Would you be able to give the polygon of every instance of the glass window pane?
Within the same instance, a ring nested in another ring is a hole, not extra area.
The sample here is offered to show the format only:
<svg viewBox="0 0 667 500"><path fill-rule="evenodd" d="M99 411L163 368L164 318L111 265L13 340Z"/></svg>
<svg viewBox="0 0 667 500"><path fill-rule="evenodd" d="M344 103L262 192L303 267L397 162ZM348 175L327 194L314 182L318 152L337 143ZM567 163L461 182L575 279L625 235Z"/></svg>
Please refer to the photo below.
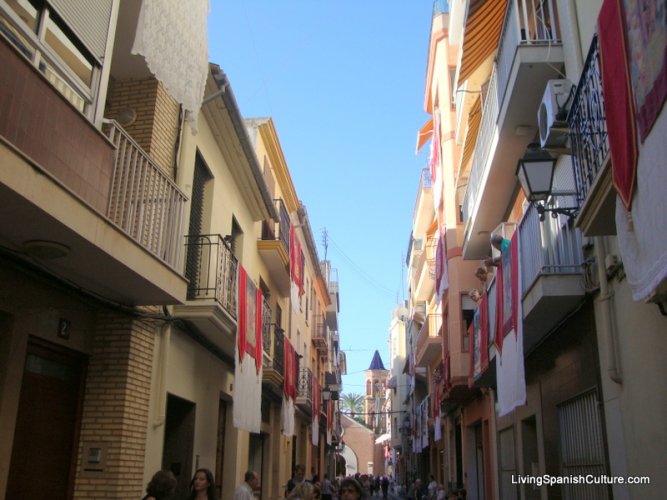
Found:
<svg viewBox="0 0 667 500"><path fill-rule="evenodd" d="M52 17L48 19L45 37L45 41L60 57L67 65L86 85L90 86L92 82L93 70L93 65L83 53L82 51L77 48L64 31Z"/></svg>
<svg viewBox="0 0 667 500"><path fill-rule="evenodd" d="M39 20L39 11L29 0L6 0L8 5L23 21L29 28L32 31L36 34Z"/></svg>

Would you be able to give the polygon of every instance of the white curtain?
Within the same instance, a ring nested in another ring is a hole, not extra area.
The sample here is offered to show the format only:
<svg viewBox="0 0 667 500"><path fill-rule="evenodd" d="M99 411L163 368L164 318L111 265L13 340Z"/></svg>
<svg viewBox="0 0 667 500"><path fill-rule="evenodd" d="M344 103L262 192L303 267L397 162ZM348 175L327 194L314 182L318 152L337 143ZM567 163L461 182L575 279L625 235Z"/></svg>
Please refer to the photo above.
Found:
<svg viewBox="0 0 667 500"><path fill-rule="evenodd" d="M132 53L143 55L150 70L165 86L167 90L186 110L186 117L195 132L197 118L203 97L208 70L208 53L207 18L209 11L209 0L143 0L138 20Z"/></svg>
<svg viewBox="0 0 667 500"><path fill-rule="evenodd" d="M498 412L500 417L512 411L519 406L524 405L526 401L526 389L523 342L523 327L522 296L521 285L522 281L520 259L512 262L512 266L517 269L519 290L517 295L519 299L517 305L517 329L509 332L504 338L501 351L496 355L497 372ZM514 243L520 245L520 238L516 237ZM516 255L522 255L520 246L517 250ZM498 331L496 335L502 335L502 331Z"/></svg>
<svg viewBox="0 0 667 500"><path fill-rule="evenodd" d="M289 437L294 435L295 421L295 407L294 402L291 398L287 398L284 394L283 396L281 412L281 420L282 432L284 435Z"/></svg>
<svg viewBox="0 0 667 500"><path fill-rule="evenodd" d="M262 375L262 368L257 372L256 366L254 358L246 354L242 362L239 361L238 348L236 350L236 359L235 378L233 392L233 422L235 427L251 432L260 433L261 417Z"/></svg>
<svg viewBox="0 0 667 500"><path fill-rule="evenodd" d="M667 143L663 131L667 130L667 106L658 118L651 133L640 148L635 192L632 204L632 222L621 201L617 198L616 221L619 249L634 301L643 301L649 298L661 281L667 278L667 233L665 229L665 214L667 214L667 197L665 193L667 186L667 169L664 162L667 157Z"/></svg>

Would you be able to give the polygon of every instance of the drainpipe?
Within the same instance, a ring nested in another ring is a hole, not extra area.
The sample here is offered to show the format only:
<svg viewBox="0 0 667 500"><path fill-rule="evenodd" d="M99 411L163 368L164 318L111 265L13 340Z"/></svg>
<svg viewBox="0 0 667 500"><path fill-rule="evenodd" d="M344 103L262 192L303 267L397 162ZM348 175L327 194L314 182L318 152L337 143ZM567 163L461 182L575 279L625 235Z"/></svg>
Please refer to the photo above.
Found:
<svg viewBox="0 0 667 500"><path fill-rule="evenodd" d="M153 422L153 427L157 428L165 424L166 417L166 390L167 362L169 354L169 350L171 333L171 325L168 323L164 323L159 330L160 344L157 361L154 408L156 416Z"/></svg>
<svg viewBox="0 0 667 500"><path fill-rule="evenodd" d="M617 334L613 317L613 303L612 305L613 294L610 290L605 263L605 241L604 237L597 236L595 239L595 247L597 267L600 288L600 292L596 301L598 302L600 311L598 324L600 333L607 340L607 370L609 378L614 382L618 384L622 384L622 377L618 360L618 349Z"/></svg>

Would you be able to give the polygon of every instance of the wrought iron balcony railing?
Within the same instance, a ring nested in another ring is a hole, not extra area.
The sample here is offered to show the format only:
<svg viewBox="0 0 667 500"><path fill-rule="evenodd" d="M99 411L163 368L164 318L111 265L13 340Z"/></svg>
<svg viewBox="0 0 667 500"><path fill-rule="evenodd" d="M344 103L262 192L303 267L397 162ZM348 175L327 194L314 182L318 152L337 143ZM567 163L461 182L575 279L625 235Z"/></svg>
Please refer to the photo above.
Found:
<svg viewBox="0 0 667 500"><path fill-rule="evenodd" d="M609 152L609 146L604 108L598 40L597 35L593 38L568 117L572 156L578 194L578 205L582 205L599 173Z"/></svg>
<svg viewBox="0 0 667 500"><path fill-rule="evenodd" d="M183 210L187 197L138 144L115 121L105 120L104 127L109 139L117 147L114 156L114 169L107 213L108 218L143 247L172 267L176 268L179 258L180 246L179 242Z"/></svg>
<svg viewBox="0 0 667 500"><path fill-rule="evenodd" d="M237 275L238 262L227 243L220 234L210 234L208 235L186 235L186 276L189 280L188 291L188 300L196 300L213 299L221 305L232 317L236 319Z"/></svg>
<svg viewBox="0 0 667 500"><path fill-rule="evenodd" d="M270 323L268 327L264 326L263 335L264 363L263 362L264 369L269 368L274 370L283 377L284 375L284 331L280 328Z"/></svg>
<svg viewBox="0 0 667 500"><path fill-rule="evenodd" d="M312 382L313 377L311 369L306 367L300 367L297 376L297 404L300 404L308 406L312 405Z"/></svg>
<svg viewBox="0 0 667 500"><path fill-rule="evenodd" d="M262 345L264 354L271 354L270 348L271 346L271 331L272 311L268 300L264 296L262 306Z"/></svg>

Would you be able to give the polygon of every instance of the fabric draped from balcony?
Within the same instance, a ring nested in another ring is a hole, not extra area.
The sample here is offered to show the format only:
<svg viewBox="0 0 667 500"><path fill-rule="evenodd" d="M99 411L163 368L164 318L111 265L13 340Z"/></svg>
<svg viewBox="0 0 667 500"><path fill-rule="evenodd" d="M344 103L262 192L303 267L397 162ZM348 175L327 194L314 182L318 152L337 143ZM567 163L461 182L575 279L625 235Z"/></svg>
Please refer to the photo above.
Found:
<svg viewBox="0 0 667 500"><path fill-rule="evenodd" d="M665 12L667 6L664 1L655 1L623 0L626 21L623 25L627 28L627 58L635 105L637 123L641 142L645 141L657 119L667 97L667 20Z"/></svg>
<svg viewBox="0 0 667 500"><path fill-rule="evenodd" d="M300 242L295 230L294 225L290 225L290 288L292 309L295 313L299 313L299 299L304 293L304 282L303 278L304 268L304 256Z"/></svg>
<svg viewBox="0 0 667 500"><path fill-rule="evenodd" d="M443 225L437 236L438 239L436 248L435 267L435 277L436 299L436 303L440 303L443 298L444 294L448 288L448 269L447 254L446 233L446 229Z"/></svg>
<svg viewBox="0 0 667 500"><path fill-rule="evenodd" d="M616 222L619 250L634 301L648 301L662 282L667 279L667 236L664 219L667 212L667 198L664 193L667 182L667 169L664 162L667 157L667 144L665 140L667 128L667 113L663 111L654 128L655 130L647 139L642 148L643 154L639 157L636 194L633 198L631 213L626 210L621 199L617 196L616 213Z"/></svg>
<svg viewBox="0 0 667 500"><path fill-rule="evenodd" d="M319 417L321 408L320 405L321 390L319 382L317 377L313 372L312 379L312 404L313 404L311 437L313 446L319 446Z"/></svg>
<svg viewBox="0 0 667 500"><path fill-rule="evenodd" d="M471 359L471 387L476 378L488 368L488 339L489 335L488 314L488 297L485 293L481 298L477 308L474 314L473 321L471 325L472 329L470 337L472 344L470 351Z"/></svg>
<svg viewBox="0 0 667 500"><path fill-rule="evenodd" d="M262 375L262 315L263 295L248 276L243 266L238 265L237 331L235 375L233 391L233 419L234 427L256 433L260 433L261 417Z"/></svg>
<svg viewBox="0 0 667 500"><path fill-rule="evenodd" d="M441 136L440 119L440 111L436 108L433 115L433 131L430 150L429 167L431 175L431 181L433 197L433 204L436 213L438 213L442 200L443 189L442 180Z"/></svg>
<svg viewBox="0 0 667 500"><path fill-rule="evenodd" d="M162 81L168 91L186 109L186 117L193 129L197 130L196 122L204 95L205 84L208 73L208 55L207 18L210 6L208 0L194 0L185 2L181 0L143 0L138 20L132 54L143 55L150 70L158 80Z"/></svg>
<svg viewBox="0 0 667 500"><path fill-rule="evenodd" d="M598 19L603 92L608 98L604 100L604 104L612 163L613 182L626 208L630 209L635 186L638 154L637 147L637 135L630 83L630 77L626 53L626 39L623 25L622 0L604 0Z"/></svg>
<svg viewBox="0 0 667 500"><path fill-rule="evenodd" d="M334 408L334 401L329 399L326 403L327 422L326 423L326 437L327 445L332 445L333 428Z"/></svg>
<svg viewBox="0 0 667 500"><path fill-rule="evenodd" d="M283 392L281 412L281 421L282 433L288 437L295 435L295 417L296 381L296 352L290 341L285 336L284 341L284 373Z"/></svg>
<svg viewBox="0 0 667 500"><path fill-rule="evenodd" d="M664 229L664 215L667 211L667 200L664 194L667 183L667 170L664 166L667 155L667 145L664 140L667 129L667 117L663 109L667 93L667 32L651 9L656 7L656 2L646 2L647 12L642 12L638 0L605 0L598 20L603 76L602 80L604 94L615 98L605 100L606 121L609 133L614 183L619 193L616 210L616 226L620 252L634 301L649 300L661 282L667 279L667 240ZM614 75L613 70L625 70L621 76ZM614 115L614 107L626 106ZM642 144L637 146L637 127ZM604 64L604 60L612 60L612 64ZM617 62L628 62L629 66ZM626 32L624 26L631 27Z"/></svg>
<svg viewBox="0 0 667 500"><path fill-rule="evenodd" d="M503 253L502 265L511 265L512 272L509 276L502 272L502 266L498 273L498 288L497 293L501 300L496 314L501 317L502 325L509 329L509 333L500 344L496 358L497 368L497 387L499 416L506 415L519 406L525 404L526 398L526 388L523 343L523 314L521 301L520 280L521 269L519 265L520 245L519 231L515 231L509 249ZM503 337L503 329L497 329L496 342ZM509 286L503 286L507 281L511 282ZM508 313L512 316L507 319ZM509 259L504 258L509 255Z"/></svg>
<svg viewBox="0 0 667 500"><path fill-rule="evenodd" d="M442 437L441 430L441 403L443 392L443 374L444 366L442 362L434 369L431 380L431 389L430 393L431 399L431 411L434 421L434 442L440 441Z"/></svg>

